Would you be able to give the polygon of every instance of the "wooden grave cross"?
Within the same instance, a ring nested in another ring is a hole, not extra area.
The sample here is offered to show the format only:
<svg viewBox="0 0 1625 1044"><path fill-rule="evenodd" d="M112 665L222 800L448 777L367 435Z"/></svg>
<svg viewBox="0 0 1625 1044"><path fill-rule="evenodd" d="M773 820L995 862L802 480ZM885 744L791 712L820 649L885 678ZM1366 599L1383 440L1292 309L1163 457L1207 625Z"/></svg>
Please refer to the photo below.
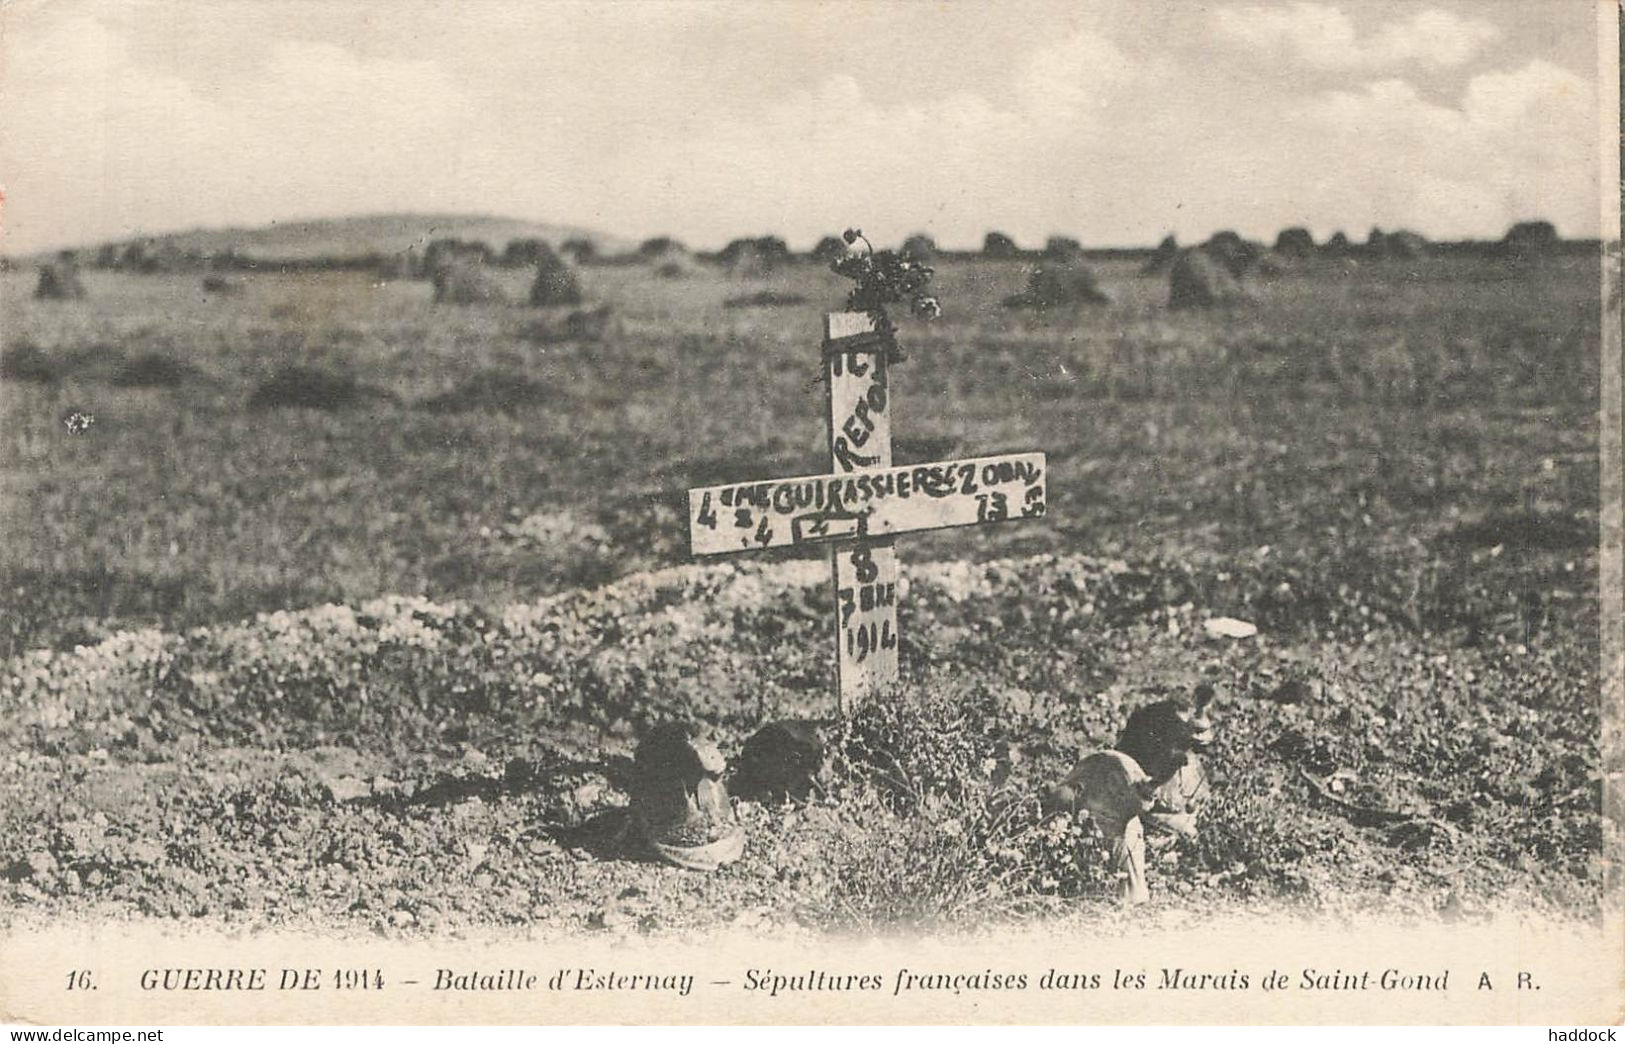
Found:
<svg viewBox="0 0 1625 1044"><path fill-rule="evenodd" d="M833 544L839 709L847 717L865 700L890 687L898 675L897 560L893 539L896 534L1044 516L1046 508L1045 455L1037 451L900 466L893 466L886 341L867 312L840 312L826 315L824 350L831 474L718 485L688 490L691 553L706 556L813 543Z"/></svg>

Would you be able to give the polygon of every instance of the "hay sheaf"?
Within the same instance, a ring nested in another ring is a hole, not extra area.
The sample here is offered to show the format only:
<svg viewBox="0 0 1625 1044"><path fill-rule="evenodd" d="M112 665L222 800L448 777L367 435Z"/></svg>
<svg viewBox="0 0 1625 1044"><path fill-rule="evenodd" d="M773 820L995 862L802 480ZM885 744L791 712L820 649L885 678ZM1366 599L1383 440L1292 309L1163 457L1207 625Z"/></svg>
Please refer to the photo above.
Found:
<svg viewBox="0 0 1625 1044"><path fill-rule="evenodd" d="M1044 252L1045 260L1053 262L1081 262L1085 260L1085 252L1080 242L1074 238L1062 236L1052 236L1047 240Z"/></svg>
<svg viewBox="0 0 1625 1044"><path fill-rule="evenodd" d="M901 247L901 253L918 262L925 264L932 264L937 261L939 254L939 249L934 239L930 236L923 233L916 233L905 239Z"/></svg>
<svg viewBox="0 0 1625 1044"><path fill-rule="evenodd" d="M651 266L656 278L675 280L687 279L697 274L698 264L691 252L680 242L669 237L657 237L643 241L637 252L638 260Z"/></svg>
<svg viewBox="0 0 1625 1044"><path fill-rule="evenodd" d="M1317 248L1311 233L1304 227L1291 227L1281 231L1277 237L1274 249L1275 254L1289 258L1305 258L1313 256Z"/></svg>
<svg viewBox="0 0 1625 1044"><path fill-rule="evenodd" d="M1339 257L1347 256L1353 249L1353 244L1346 233L1340 230L1329 237L1321 249L1322 253L1330 256Z"/></svg>
<svg viewBox="0 0 1625 1044"><path fill-rule="evenodd" d="M848 251L848 246L840 237L830 236L824 236L815 245L809 253L810 259L818 264L827 265L836 261L845 256Z"/></svg>
<svg viewBox="0 0 1625 1044"><path fill-rule="evenodd" d="M1226 230L1215 234L1200 248L1210 257L1222 264L1234 278L1239 279L1252 268L1267 251L1263 244L1245 239L1235 232Z"/></svg>
<svg viewBox="0 0 1625 1044"><path fill-rule="evenodd" d="M40 265L34 296L41 300L76 300L86 297L86 289L79 275L77 266L70 261L59 260Z"/></svg>
<svg viewBox="0 0 1625 1044"><path fill-rule="evenodd" d="M792 261L793 257L784 241L775 235L732 240L717 256L717 260L732 277L743 279L754 279L763 278Z"/></svg>
<svg viewBox="0 0 1625 1044"><path fill-rule="evenodd" d="M1006 234L996 231L990 231L985 236L981 254L984 258L993 259L1012 259L1020 256L1020 249L1013 239Z"/></svg>
<svg viewBox="0 0 1625 1044"><path fill-rule="evenodd" d="M1099 286L1093 270L1078 256L1070 261L1048 263L1032 272L1024 291L1005 299L1004 304L1007 308L1053 309L1085 305L1101 305L1110 303L1110 298Z"/></svg>
<svg viewBox="0 0 1625 1044"><path fill-rule="evenodd" d="M445 268L459 262L465 262L485 265L494 263L497 259L488 244L480 241L467 241L452 237L432 240L424 250L422 262L424 275L432 279Z"/></svg>
<svg viewBox="0 0 1625 1044"><path fill-rule="evenodd" d="M1181 249L1174 235L1166 235L1142 267L1141 274L1146 275L1156 275L1167 271L1179 254Z"/></svg>
<svg viewBox="0 0 1625 1044"><path fill-rule="evenodd" d="M657 236L643 241L639 246L637 252L638 256L647 261L652 261L676 255L689 256L689 251L680 241L668 236Z"/></svg>
<svg viewBox="0 0 1625 1044"><path fill-rule="evenodd" d="M1541 220L1518 222L1511 226L1497 246L1497 251L1501 256L1521 260L1557 253L1563 244L1552 222Z"/></svg>
<svg viewBox="0 0 1625 1044"><path fill-rule="evenodd" d="M435 302L462 305L493 303L505 303L508 299L505 289L485 270L483 263L467 258L458 257L453 259L436 270L432 277Z"/></svg>
<svg viewBox="0 0 1625 1044"><path fill-rule="evenodd" d="M544 246L545 253L540 254L529 297L530 304L539 307L572 306L581 304L582 296L579 279L574 269L556 253Z"/></svg>

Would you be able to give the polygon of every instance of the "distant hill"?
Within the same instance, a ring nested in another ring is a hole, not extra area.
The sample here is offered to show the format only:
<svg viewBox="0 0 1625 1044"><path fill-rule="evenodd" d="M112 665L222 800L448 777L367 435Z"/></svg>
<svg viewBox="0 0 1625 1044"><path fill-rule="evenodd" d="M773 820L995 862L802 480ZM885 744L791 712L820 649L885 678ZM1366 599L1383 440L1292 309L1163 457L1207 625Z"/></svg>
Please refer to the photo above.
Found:
<svg viewBox="0 0 1625 1044"><path fill-rule="evenodd" d="M384 214L363 216L281 222L259 227L232 227L135 237L121 242L145 240L182 251L215 254L230 250L261 260L270 261L396 253L414 246L421 248L434 239L447 237L484 241L498 252L512 239L539 237L555 245L572 238L591 239L601 252L611 253L632 248L631 242L586 228L483 215L449 214ZM94 250L102 244L92 244L80 249Z"/></svg>

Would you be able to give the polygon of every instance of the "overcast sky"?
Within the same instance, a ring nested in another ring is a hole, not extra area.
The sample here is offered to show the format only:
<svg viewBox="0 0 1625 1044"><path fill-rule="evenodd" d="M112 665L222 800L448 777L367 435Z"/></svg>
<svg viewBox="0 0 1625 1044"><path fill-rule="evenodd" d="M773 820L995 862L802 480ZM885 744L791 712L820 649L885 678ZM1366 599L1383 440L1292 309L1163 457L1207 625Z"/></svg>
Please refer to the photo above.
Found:
<svg viewBox="0 0 1625 1044"><path fill-rule="evenodd" d="M1301 223L1317 234L1410 226L1432 237L1498 236L1511 221L1544 216L1570 236L1598 235L1596 0L1330 0L1326 2L1076 2L712 3L305 2L57 1L8 5L0 16L0 176L5 192L2 250L14 253L172 229L402 210L487 213L584 225L635 238L670 233L698 247L771 231L799 245L854 223L886 243L925 230L947 245L975 245L993 227L1034 246L1054 232L1098 245L1151 243L1170 230L1190 240L1227 226L1258 237Z"/></svg>

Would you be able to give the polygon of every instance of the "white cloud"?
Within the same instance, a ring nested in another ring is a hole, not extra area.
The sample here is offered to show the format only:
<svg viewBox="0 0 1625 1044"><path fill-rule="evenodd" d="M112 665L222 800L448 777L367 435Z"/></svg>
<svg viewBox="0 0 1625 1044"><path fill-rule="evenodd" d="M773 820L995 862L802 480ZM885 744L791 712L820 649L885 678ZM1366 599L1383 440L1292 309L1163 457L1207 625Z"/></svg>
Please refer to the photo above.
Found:
<svg viewBox="0 0 1625 1044"><path fill-rule="evenodd" d="M716 65L625 62L599 76L584 52L596 23L560 26L560 54L533 48L518 31L507 50L482 22L478 44L365 47L271 33L245 72L211 52L204 67L132 52L128 27L103 19L57 17L0 38L0 170L8 191L3 249L18 252L157 229L387 210L467 210L567 221L635 236L670 233L700 245L770 231L800 242L857 223L887 241L923 229L947 243L972 245L993 227L1034 245L1053 232L1101 243L1148 243L1170 229L1187 239L1226 226L1260 237L1292 223L1328 232L1408 224L1429 235L1497 235L1512 219L1547 216L1569 235L1596 234L1595 103L1591 82L1544 60L1456 78L1456 101L1444 103L1438 82L1426 96L1380 61L1455 61L1465 46L1432 11L1393 24L1426 29L1402 41L1380 26L1362 38L1334 8L1300 3L1245 28L1343 69L1314 83L1382 77L1342 90L1316 90L1295 74L1258 79L1257 59L1174 38L1152 50L1133 37L1069 24L1012 49L1009 61L922 86L872 61L836 61L808 46L804 64L753 93L772 63L719 35ZM461 52L490 54L482 65L450 60ZM748 68L723 67L740 52L753 57ZM727 26L706 22L704 35L726 34ZM601 45L622 55L620 36Z"/></svg>
<svg viewBox="0 0 1625 1044"><path fill-rule="evenodd" d="M1298 2L1285 6L1234 6L1221 8L1213 13L1213 26L1221 36L1273 57L1292 59L1318 69L1339 70L1388 68L1408 63L1444 68L1459 67L1500 34L1494 25L1433 8L1420 9L1402 21L1388 23L1362 40L1352 20L1336 6L1318 3Z"/></svg>
<svg viewBox="0 0 1625 1044"><path fill-rule="evenodd" d="M1468 235L1518 218L1546 217L1571 230L1593 229L1597 216L1595 99L1590 85L1568 70L1536 60L1514 71L1478 74L1469 80L1459 108L1430 103L1401 80L1378 81L1358 90L1330 92L1293 105L1290 114L1293 130L1309 151L1343 158L1321 183L1321 197L1310 204L1322 215L1351 209L1350 204L1337 205L1339 197L1365 202L1378 190L1389 223L1408 224L1437 235Z"/></svg>
<svg viewBox="0 0 1625 1044"><path fill-rule="evenodd" d="M1486 45L1501 35L1496 27L1486 22L1463 18L1449 12L1436 9L1423 9L1406 21L1383 26L1368 51L1381 64L1411 61L1442 67L1457 67L1466 63Z"/></svg>
<svg viewBox="0 0 1625 1044"><path fill-rule="evenodd" d="M891 216L897 224L884 234L894 240L911 231L928 230L953 243L976 243L989 228L1001 228L1032 241L1053 230L1074 229L1100 209L1079 173L1113 136L1111 112L1156 73L1132 64L1108 39L1078 30L1035 51L1012 70L1015 90L1008 105L996 105L969 87L908 104L879 103L848 73L833 73L814 89L769 106L749 123L719 123L673 150L668 143L650 142L646 159L627 166L633 172L649 164L679 171L705 171L689 214L681 216L672 230L683 236L700 236L703 216L722 206L734 209L738 232L772 229L802 241L854 223L874 222L863 215ZM634 199L650 190L635 176L617 189Z"/></svg>
<svg viewBox="0 0 1625 1044"><path fill-rule="evenodd" d="M317 210L375 209L378 198L418 199L425 210L457 193L459 176L495 173L475 167L477 152L453 146L442 164L421 162L426 146L454 143L471 105L432 62L363 61L338 46L283 41L272 46L266 70L206 89L132 61L124 40L94 19L70 18L14 40L5 52L8 97L0 113L0 162L7 185L6 239L21 244L84 241L129 234L140 229L275 219Z"/></svg>
<svg viewBox="0 0 1625 1044"><path fill-rule="evenodd" d="M1077 32L1035 51L1023 64L1018 75L1018 87L1023 107L1031 114L1078 115L1103 106L1111 99L1113 90L1135 78L1137 70L1119 48L1102 36L1089 32Z"/></svg>

